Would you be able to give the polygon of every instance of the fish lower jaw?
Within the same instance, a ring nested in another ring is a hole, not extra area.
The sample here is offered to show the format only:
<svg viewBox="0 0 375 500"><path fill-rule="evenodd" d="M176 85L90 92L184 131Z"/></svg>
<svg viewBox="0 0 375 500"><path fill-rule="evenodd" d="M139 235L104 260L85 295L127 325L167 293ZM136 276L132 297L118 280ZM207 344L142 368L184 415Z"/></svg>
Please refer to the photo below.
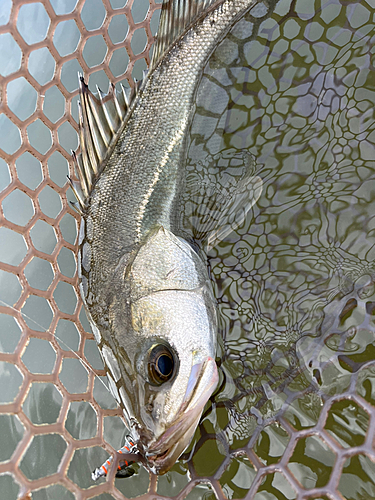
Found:
<svg viewBox="0 0 375 500"><path fill-rule="evenodd" d="M169 446L163 450L159 449L152 449L145 453L144 457L146 460L149 471L155 474L161 475L167 472L175 463L190 443L200 419L201 411L189 428L185 431L183 435L178 437L175 441L169 442Z"/></svg>
<svg viewBox="0 0 375 500"><path fill-rule="evenodd" d="M192 370L192 381L191 388L189 383L186 391L185 400L181 407L179 414L174 422L160 435L150 440L144 435L140 440L141 444L142 454L147 464L147 468L152 472L159 475L163 474L169 470L188 446L193 437L205 406L208 400L216 386L218 381L218 373L216 364L213 358L209 358L203 363L199 363L196 370Z"/></svg>
<svg viewBox="0 0 375 500"><path fill-rule="evenodd" d="M145 451L144 456L147 462L147 468L152 472L159 475L166 473L175 463L191 442L201 417L202 412L206 401L203 402L181 416L165 433L158 438L156 442L149 444Z"/></svg>
<svg viewBox="0 0 375 500"><path fill-rule="evenodd" d="M159 455L147 455L146 457L147 463L147 467L149 471L155 474L161 475L168 471L170 467L165 467L164 465L166 461L167 461L170 454L170 450L166 450L165 452Z"/></svg>

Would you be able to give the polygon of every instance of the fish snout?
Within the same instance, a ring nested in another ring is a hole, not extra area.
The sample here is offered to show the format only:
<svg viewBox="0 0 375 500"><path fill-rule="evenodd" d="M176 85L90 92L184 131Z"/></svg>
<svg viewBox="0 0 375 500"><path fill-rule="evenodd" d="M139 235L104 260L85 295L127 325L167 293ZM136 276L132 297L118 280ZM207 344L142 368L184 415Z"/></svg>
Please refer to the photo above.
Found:
<svg viewBox="0 0 375 500"><path fill-rule="evenodd" d="M200 406L204 401L203 407L211 395L217 384L218 380L218 372L216 362L212 357L208 357L205 361L193 364L189 378L184 398L181 406L181 410L192 409L197 405Z"/></svg>
<svg viewBox="0 0 375 500"><path fill-rule="evenodd" d="M148 463L149 468L153 473L162 474L168 471L173 465L189 444L195 432L205 405L216 387L218 380L218 371L215 361L212 357L208 357L205 361L193 364L187 385L187 388L180 409L171 425L166 429L164 433L153 442L146 446L144 455Z"/></svg>

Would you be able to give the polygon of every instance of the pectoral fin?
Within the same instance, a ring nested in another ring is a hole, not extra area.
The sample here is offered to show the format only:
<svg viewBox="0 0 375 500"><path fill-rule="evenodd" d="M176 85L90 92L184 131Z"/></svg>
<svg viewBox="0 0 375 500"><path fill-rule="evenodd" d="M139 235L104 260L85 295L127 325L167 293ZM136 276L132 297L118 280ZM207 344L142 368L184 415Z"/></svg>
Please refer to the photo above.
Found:
<svg viewBox="0 0 375 500"><path fill-rule="evenodd" d="M227 198L225 202L220 209L222 213L216 228L207 233L206 244L206 251L208 251L226 238L230 233L234 231L243 224L249 211L259 198L261 194L263 185L262 178L255 176L245 180L240 187L239 185L237 190L232 196Z"/></svg>
<svg viewBox="0 0 375 500"><path fill-rule="evenodd" d="M183 218L182 225L184 232L192 235L194 239L200 243L204 250L208 251L223 240L233 231L242 225L248 213L261 195L263 183L261 178L255 174L255 163L253 157L246 151L236 151L230 150L207 158L194 168L187 176L186 194L183 201Z"/></svg>

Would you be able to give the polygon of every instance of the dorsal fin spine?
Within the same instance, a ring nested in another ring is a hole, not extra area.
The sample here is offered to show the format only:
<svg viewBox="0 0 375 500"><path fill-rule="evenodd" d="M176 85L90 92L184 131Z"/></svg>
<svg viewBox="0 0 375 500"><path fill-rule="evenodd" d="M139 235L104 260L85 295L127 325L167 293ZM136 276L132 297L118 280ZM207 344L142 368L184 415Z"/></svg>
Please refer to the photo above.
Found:
<svg viewBox="0 0 375 500"><path fill-rule="evenodd" d="M86 120L89 127L90 134L95 152L98 159L99 163L103 160L105 153L105 149L108 143L106 145L104 131L100 121L96 101L94 97L88 93L87 89L85 89L85 96L84 98L86 114ZM93 165L93 169L96 174L97 172L97 167Z"/></svg>
<svg viewBox="0 0 375 500"><path fill-rule="evenodd" d="M192 24L196 19L216 3L221 3L217 0L164 0L163 2L159 25L151 63L151 68L155 67L167 51L176 41Z"/></svg>
<svg viewBox="0 0 375 500"><path fill-rule="evenodd" d="M88 196L89 192L88 181L85 173L83 164L82 155L79 155L76 159L77 170L78 172L78 176L81 182L81 186L82 192L83 192L85 197Z"/></svg>
<svg viewBox="0 0 375 500"><path fill-rule="evenodd" d="M110 85L107 96L98 89L98 97L94 96L90 91L82 75L79 75L80 89L80 100L78 104L79 114L79 137L81 150L79 155L73 154L74 163L81 188L81 192L71 183L72 188L83 211L95 183L98 178L111 154L126 121L128 111L136 93L136 89L126 89L121 85L121 92L118 96L114 85Z"/></svg>
<svg viewBox="0 0 375 500"><path fill-rule="evenodd" d="M113 122L112 116L111 116L108 108L104 105L104 100L105 96L100 90L99 95L99 97L102 107L105 117L111 131L112 135L116 134L115 125Z"/></svg>
<svg viewBox="0 0 375 500"><path fill-rule="evenodd" d="M84 204L84 196L82 192L81 187L82 186L79 182L73 181L68 175L68 179L71 187L78 201L83 208Z"/></svg>
<svg viewBox="0 0 375 500"><path fill-rule="evenodd" d="M86 181L84 176L80 165L78 161L78 157L77 157L75 152L73 150L72 153L72 157L74 161L74 163L75 169L78 175L80 185L84 198L86 195ZM72 188L73 189L72 185L72 181L70 177L68 175L67 177ZM76 194L75 192L75 194L77 199L79 199Z"/></svg>
<svg viewBox="0 0 375 500"><path fill-rule="evenodd" d="M111 138L110 135L105 129L102 123L105 116L104 112L103 111L102 106L98 105L97 104L94 108L94 114L98 128L99 130L105 147L108 148L110 143ZM100 97L101 91L97 85L96 90L97 88L97 93Z"/></svg>
<svg viewBox="0 0 375 500"><path fill-rule="evenodd" d="M115 87L112 83L112 90L114 98L114 102L115 106L119 119L120 123L121 122L124 116L123 117L123 112L120 105L119 101L116 95L116 92Z"/></svg>
<svg viewBox="0 0 375 500"><path fill-rule="evenodd" d="M95 154L95 158L91 158L91 162L95 161L95 165L93 162L93 169L95 174L99 173L97 165L103 161L105 153L105 147L100 131L96 129L95 125L97 122L95 115L95 108L93 100L87 99L88 107L87 118L88 116L88 124L89 124L93 147Z"/></svg>
<svg viewBox="0 0 375 500"><path fill-rule="evenodd" d="M121 89L123 96L124 101L126 106L129 106L129 93L128 95L127 91L123 85L121 83Z"/></svg>
<svg viewBox="0 0 375 500"><path fill-rule="evenodd" d="M89 147L87 134L85 134L86 127L85 123L84 114L81 105L80 107L81 111L80 115L80 144L84 144L85 148L81 150L81 157L83 165L83 170L85 175L88 191L91 190L93 175L92 169L90 168L89 155L89 150L88 152Z"/></svg>
<svg viewBox="0 0 375 500"><path fill-rule="evenodd" d="M89 190L90 180L90 174L88 173L88 169L86 165L86 154L82 150L80 157L82 161L82 165L81 166L83 167L82 171L85 182L87 189L88 190ZM85 143L84 134L84 128L83 115L81 103L80 102L78 107L79 111L80 124L79 129L79 135L80 143L81 145Z"/></svg>
<svg viewBox="0 0 375 500"><path fill-rule="evenodd" d="M93 173L95 176L98 172L97 165L98 158L97 160L95 149L94 146L94 142L92 132L93 125L90 119L90 105L88 96L86 92L83 95L84 105L85 106L81 107L82 111L83 132L87 131L88 133L85 134L86 138L86 147L87 155L83 155L87 167L90 174L89 179L91 185L93 180Z"/></svg>
<svg viewBox="0 0 375 500"><path fill-rule="evenodd" d="M85 149L81 152L88 183L89 191L91 188L94 175L96 175L98 171L97 166L97 154L94 142L93 133L94 127L91 115L90 94L82 76L80 79L80 93L82 101L79 106L80 116L80 143L85 145Z"/></svg>

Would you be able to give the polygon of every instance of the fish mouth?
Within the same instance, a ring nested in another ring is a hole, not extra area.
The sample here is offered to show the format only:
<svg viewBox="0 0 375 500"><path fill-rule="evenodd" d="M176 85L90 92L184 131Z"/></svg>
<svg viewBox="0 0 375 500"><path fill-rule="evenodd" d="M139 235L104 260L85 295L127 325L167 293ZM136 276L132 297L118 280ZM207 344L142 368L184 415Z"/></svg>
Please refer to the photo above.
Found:
<svg viewBox="0 0 375 500"><path fill-rule="evenodd" d="M192 368L183 402L178 416L172 425L154 442L150 443L145 454L149 470L154 473L161 475L168 471L174 464L189 444L194 434L202 413L204 407L215 388L218 381L218 371L214 358L207 358L204 362L195 364Z"/></svg>

